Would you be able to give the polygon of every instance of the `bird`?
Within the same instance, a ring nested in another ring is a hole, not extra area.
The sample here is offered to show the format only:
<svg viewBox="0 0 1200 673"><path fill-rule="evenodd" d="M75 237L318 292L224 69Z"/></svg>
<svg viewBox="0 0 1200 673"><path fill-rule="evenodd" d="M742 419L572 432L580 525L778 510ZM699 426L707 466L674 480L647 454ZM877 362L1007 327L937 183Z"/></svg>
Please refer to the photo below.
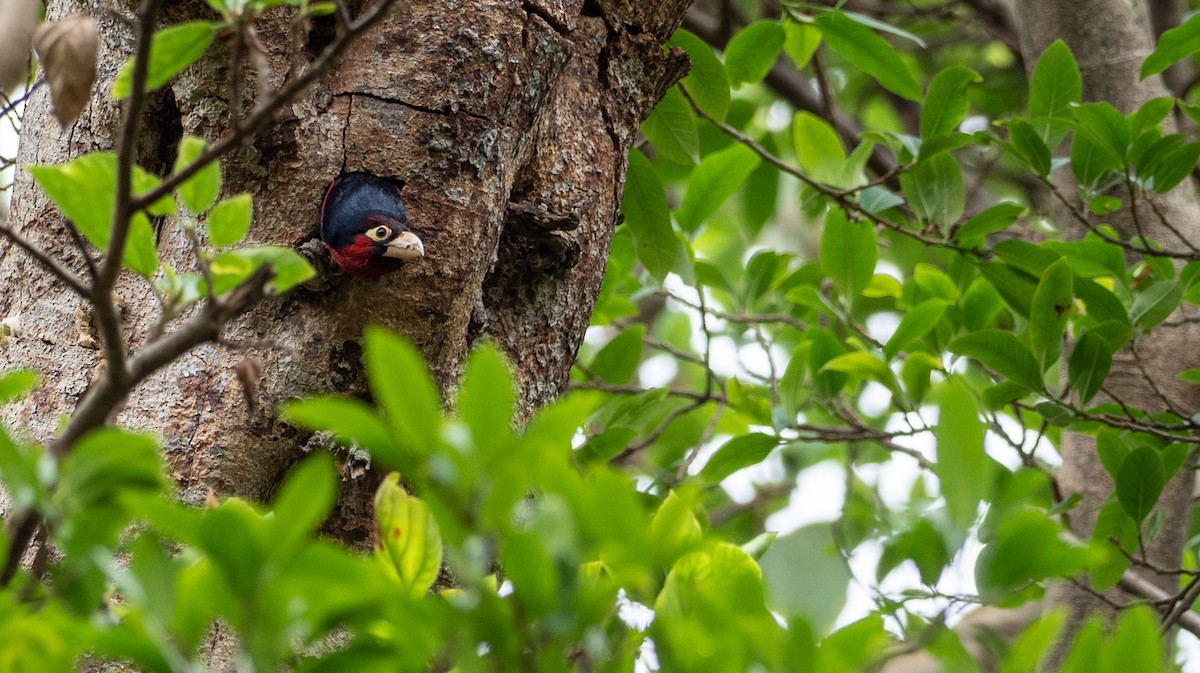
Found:
<svg viewBox="0 0 1200 673"><path fill-rule="evenodd" d="M421 239L409 227L399 187L393 182L365 172L348 172L335 178L327 190L321 205L319 235L332 258L341 269L353 277L375 279L402 268L404 263L425 256Z"/></svg>

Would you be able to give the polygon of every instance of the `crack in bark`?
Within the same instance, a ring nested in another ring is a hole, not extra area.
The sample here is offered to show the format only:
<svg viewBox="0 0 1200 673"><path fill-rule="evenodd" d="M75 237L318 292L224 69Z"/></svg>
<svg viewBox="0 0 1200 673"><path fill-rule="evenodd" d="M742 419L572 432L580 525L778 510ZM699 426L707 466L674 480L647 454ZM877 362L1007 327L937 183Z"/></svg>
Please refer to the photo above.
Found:
<svg viewBox="0 0 1200 673"><path fill-rule="evenodd" d="M474 112L466 108L454 108L452 103L447 103L441 109L424 106L409 102L401 99L367 91L350 91L343 93L335 94L336 97L351 96L361 96L382 102L400 105L418 112L448 117L452 117L460 113L477 120L495 123L492 119L482 114Z"/></svg>
<svg viewBox="0 0 1200 673"><path fill-rule="evenodd" d="M563 36L567 36L573 32L573 29L557 18L546 9L537 4L534 0L522 0L522 8L527 14L540 18L555 32Z"/></svg>

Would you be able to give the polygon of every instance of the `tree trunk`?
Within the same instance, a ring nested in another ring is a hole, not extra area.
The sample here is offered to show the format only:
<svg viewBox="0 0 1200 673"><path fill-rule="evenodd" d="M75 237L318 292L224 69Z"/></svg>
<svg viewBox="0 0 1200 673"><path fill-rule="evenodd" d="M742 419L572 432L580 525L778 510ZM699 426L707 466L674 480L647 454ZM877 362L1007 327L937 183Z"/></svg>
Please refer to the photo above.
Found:
<svg viewBox="0 0 1200 673"><path fill-rule="evenodd" d="M1157 75L1139 83L1138 71L1154 42L1144 3L1121 0L1020 0L1017 13L1025 62L1031 70L1042 50L1061 37L1075 54L1083 77L1084 100L1109 102L1125 115L1152 98L1169 95ZM1169 404L1191 415L1200 405L1196 387L1178 382L1176 373L1199 364L1190 322L1173 325L1170 319L1137 344L1137 358L1129 351L1118 353L1105 387L1135 408L1162 410ZM1063 465L1058 478L1064 495L1081 492L1084 500L1071 514L1072 529L1081 538L1090 538L1099 509L1112 492L1113 483L1097 458L1092 438L1064 432ZM1167 516L1162 533L1146 547L1148 561L1158 567L1178 568L1186 535L1193 477L1186 469L1165 488L1158 506ZM1193 243L1200 228L1200 212L1191 183L1159 199L1165 219ZM1075 623L1086 615L1111 611L1109 606L1092 593L1070 584L1062 584L1050 596L1052 602L1067 606ZM1147 209L1138 211L1148 237L1178 250L1182 242ZM1127 239L1138 233L1133 215L1126 209L1107 219ZM1173 596L1178 590L1177 579L1172 574L1145 577ZM1058 217L1070 237L1082 236L1070 217ZM1076 192L1073 182L1059 188L1068 195Z"/></svg>
<svg viewBox="0 0 1200 673"><path fill-rule="evenodd" d="M365 393L359 342L366 325L381 324L402 332L422 349L443 391L451 390L470 346L482 338L498 341L512 358L525 415L563 390L602 279L623 186L627 153L641 120L687 67L683 52L662 49L690 2L683 0L644 3L627 0L428 0L403 3L395 14L355 44L335 68L222 165L227 193L252 192L256 219L248 244L297 245L314 236L323 192L340 171L363 170L401 182L410 222L425 243L426 257L377 282L338 277L326 292L299 291L268 300L225 330L226 343L205 345L150 380L134 393L116 422L162 434L167 458L184 500L200 504L209 492L265 499L310 437L274 417L278 402L315 392ZM37 392L7 414L41 441L49 441L61 414L72 411L100 359L78 300L8 245L0 247L0 317L20 314L23 334L0 342L0 368L31 366L45 375ZM219 39L204 59L155 95L138 163L155 172L169 171L181 133L216 139L231 121L230 61L233 48ZM30 99L20 146L22 164L61 162L86 151L111 148L118 117L115 105L99 95L76 126L61 132L52 122L45 88ZM279 11L253 26L264 48L265 66L242 68L245 110L256 88L275 87L307 66L334 34L332 21L302 33ZM54 208L22 172L13 199L12 224L54 252L70 257L70 241ZM129 28L108 16L103 5L66 1L50 4L48 19L74 11L91 12L101 23L100 91L107 92L116 70L132 49ZM370 542L369 498L376 482L347 466L342 499L329 532L352 545ZM136 348L160 311L153 293L137 278L121 282L126 334ZM160 226L159 252L164 262L180 269L194 269L194 253L175 221ZM257 411L248 410L233 367L248 357L262 362ZM213 15L201 2L166 6L166 23ZM522 214L530 209L560 215L549 228Z"/></svg>

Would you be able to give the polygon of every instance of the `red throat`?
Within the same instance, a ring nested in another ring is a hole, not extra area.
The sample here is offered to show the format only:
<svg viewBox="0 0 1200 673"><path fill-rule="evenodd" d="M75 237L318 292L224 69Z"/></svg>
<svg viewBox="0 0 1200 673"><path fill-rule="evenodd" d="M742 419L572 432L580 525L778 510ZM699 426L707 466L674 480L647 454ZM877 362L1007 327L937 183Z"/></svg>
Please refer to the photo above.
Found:
<svg viewBox="0 0 1200 673"><path fill-rule="evenodd" d="M378 278L390 270L384 265L378 263L374 242L364 235L359 234L355 239L353 243L340 249L331 248L327 243L326 247L337 264L349 275L362 278Z"/></svg>

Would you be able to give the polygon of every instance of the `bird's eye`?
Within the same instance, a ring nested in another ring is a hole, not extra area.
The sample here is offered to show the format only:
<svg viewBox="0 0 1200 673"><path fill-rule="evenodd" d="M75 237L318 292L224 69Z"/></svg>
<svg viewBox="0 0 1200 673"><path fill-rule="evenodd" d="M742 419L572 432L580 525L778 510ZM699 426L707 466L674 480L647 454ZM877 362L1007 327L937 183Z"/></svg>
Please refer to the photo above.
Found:
<svg viewBox="0 0 1200 673"><path fill-rule="evenodd" d="M390 236L391 232L389 228L385 226L377 226L367 231L366 235L370 238L376 241L384 241Z"/></svg>

